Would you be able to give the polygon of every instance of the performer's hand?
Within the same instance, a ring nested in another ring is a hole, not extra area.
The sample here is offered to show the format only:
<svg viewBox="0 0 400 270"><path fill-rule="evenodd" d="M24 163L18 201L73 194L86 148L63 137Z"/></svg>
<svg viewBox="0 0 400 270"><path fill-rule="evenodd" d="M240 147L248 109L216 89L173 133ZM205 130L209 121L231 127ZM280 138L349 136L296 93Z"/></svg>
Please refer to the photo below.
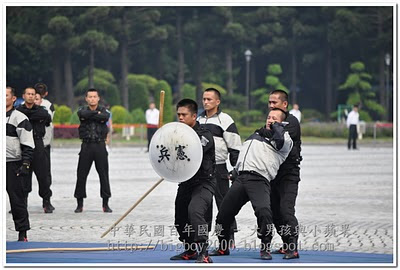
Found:
<svg viewBox="0 0 400 270"><path fill-rule="evenodd" d="M23 162L22 166L16 171L16 175L19 176L24 176L29 174L30 167L30 163L28 162Z"/></svg>
<svg viewBox="0 0 400 270"><path fill-rule="evenodd" d="M232 182L236 180L238 175L237 171L238 170L234 169L228 173L228 179L232 181Z"/></svg>

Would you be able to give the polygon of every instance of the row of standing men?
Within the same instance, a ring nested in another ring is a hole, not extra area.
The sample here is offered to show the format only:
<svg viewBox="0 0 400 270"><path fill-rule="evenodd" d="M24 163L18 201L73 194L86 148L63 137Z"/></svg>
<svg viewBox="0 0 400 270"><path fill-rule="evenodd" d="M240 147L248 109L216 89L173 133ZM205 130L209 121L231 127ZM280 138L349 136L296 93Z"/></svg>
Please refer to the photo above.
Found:
<svg viewBox="0 0 400 270"><path fill-rule="evenodd" d="M101 196L103 200L103 212L112 212L108 205L108 200L111 195L108 177L108 165L106 149L104 143L107 131L105 124L110 114L103 107L97 106L100 99L96 89L89 89L86 95L88 106L78 111L81 122L79 132L82 143L78 167L78 178L75 193L78 205L75 212L82 212L83 206L83 200L86 196L85 188L87 175L94 160L101 182ZM287 159L281 166L275 178L271 182L271 204L274 222L278 233L282 232L281 227L287 225L291 233L281 235L284 245L278 252L284 254L286 259L298 258L296 229L298 225L294 209L298 188L301 144L299 122L289 114L285 120L289 123L286 128L293 140L294 145ZM220 103L221 97L218 90L211 88L205 90L203 98L204 112L197 118L201 125L211 132L215 143L216 185L213 191L219 209L226 194L229 189L229 178L226 163L229 157L230 164L235 167L239 154L241 142L235 123L229 115L220 110ZM13 175L20 178L23 174L32 172L29 154L20 158L12 169L7 161L7 179L11 179L10 172L20 172ZM286 92L278 90L271 93L269 103L270 109L278 108L287 111L288 101ZM29 222L26 209L27 195L24 199L26 215L24 227L19 225L18 211L14 209L12 201L15 196L11 196L8 187L13 216L16 226L16 230L20 232L19 241L26 240L26 232L29 228ZM48 188L50 197L43 195L43 205L46 213L55 209L50 202L51 192L50 187L51 179ZM235 221L230 224L229 235L230 243L234 242L234 233L237 229ZM173 259L181 259L190 258L190 249L178 255ZM228 255L230 250L224 249L218 249L210 255ZM12 90L7 88L7 96L10 92L10 99L11 105L15 100L15 94ZM177 214L179 210L179 204L177 195L176 207L176 225L180 217ZM9 104L7 102L7 125L10 121ZM209 209L207 215L208 223L211 223L212 213ZM22 150L26 150L29 143L21 142ZM20 124L16 123L14 128L24 130ZM48 120L40 120L42 124L49 125ZM290 244L294 244L293 250L287 250ZM203 256L203 262L207 262L208 256ZM23 98L27 101L26 90ZM25 131L29 131L29 127L25 127ZM24 205L20 201L17 205Z"/></svg>

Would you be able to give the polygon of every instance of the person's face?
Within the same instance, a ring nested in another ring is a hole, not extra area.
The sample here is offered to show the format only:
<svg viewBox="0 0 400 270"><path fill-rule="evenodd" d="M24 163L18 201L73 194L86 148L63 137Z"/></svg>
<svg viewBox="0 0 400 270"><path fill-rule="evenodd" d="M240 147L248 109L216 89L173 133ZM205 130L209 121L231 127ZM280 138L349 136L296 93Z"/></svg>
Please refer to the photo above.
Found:
<svg viewBox="0 0 400 270"><path fill-rule="evenodd" d="M26 104L30 105L34 103L36 94L36 91L35 90L31 88L27 88L26 90L25 88L25 93L23 94L23 98Z"/></svg>
<svg viewBox="0 0 400 270"><path fill-rule="evenodd" d="M14 96L11 94L11 90L10 89L6 89L6 109L12 107L16 99L16 96Z"/></svg>
<svg viewBox="0 0 400 270"><path fill-rule="evenodd" d="M155 104L154 103L150 103L149 106L150 109L154 109L155 108Z"/></svg>
<svg viewBox="0 0 400 270"><path fill-rule="evenodd" d="M275 111L270 111L267 118L266 123L266 128L268 129L272 129L270 128L271 124L272 124L276 122L282 122L283 113L282 112L278 110L273 110Z"/></svg>
<svg viewBox="0 0 400 270"><path fill-rule="evenodd" d="M279 97L279 94L273 94L269 96L269 101L268 106L269 104L269 109L271 109L278 108L286 111L287 110L288 102L286 101L283 102Z"/></svg>
<svg viewBox="0 0 400 270"><path fill-rule="evenodd" d="M356 112L358 112L358 107L353 107L353 110Z"/></svg>
<svg viewBox="0 0 400 270"><path fill-rule="evenodd" d="M217 96L213 91L208 91L203 93L203 108L207 111L209 111L215 109L220 103L220 101Z"/></svg>
<svg viewBox="0 0 400 270"><path fill-rule="evenodd" d="M42 102L42 98L40 94L36 94L35 97L34 103L39 106L39 104L40 106Z"/></svg>
<svg viewBox="0 0 400 270"><path fill-rule="evenodd" d="M195 126L197 115L195 112L193 115L187 107L179 107L177 111L177 117L179 122L189 125L191 127Z"/></svg>
<svg viewBox="0 0 400 270"><path fill-rule="evenodd" d="M293 107L293 109L298 110L299 110L299 106L296 104L294 104Z"/></svg>
<svg viewBox="0 0 400 270"><path fill-rule="evenodd" d="M88 105L91 106L97 106L99 104L100 98L97 92L95 91L92 91L88 92L85 99Z"/></svg>

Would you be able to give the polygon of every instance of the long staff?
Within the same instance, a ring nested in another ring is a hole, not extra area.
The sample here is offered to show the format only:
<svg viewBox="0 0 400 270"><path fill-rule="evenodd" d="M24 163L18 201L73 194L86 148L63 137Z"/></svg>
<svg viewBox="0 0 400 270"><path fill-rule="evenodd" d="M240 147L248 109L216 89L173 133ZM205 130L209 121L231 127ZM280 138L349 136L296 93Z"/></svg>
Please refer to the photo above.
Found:
<svg viewBox="0 0 400 270"><path fill-rule="evenodd" d="M161 178L143 195L139 199L134 205L130 208L106 231L102 234L101 239L105 236L131 212L143 199L147 197L147 195L151 193L164 179L165 178ZM160 107L159 120L159 125L157 126L161 127L163 124L164 104L165 91L161 89L160 96L160 104L159 109Z"/></svg>

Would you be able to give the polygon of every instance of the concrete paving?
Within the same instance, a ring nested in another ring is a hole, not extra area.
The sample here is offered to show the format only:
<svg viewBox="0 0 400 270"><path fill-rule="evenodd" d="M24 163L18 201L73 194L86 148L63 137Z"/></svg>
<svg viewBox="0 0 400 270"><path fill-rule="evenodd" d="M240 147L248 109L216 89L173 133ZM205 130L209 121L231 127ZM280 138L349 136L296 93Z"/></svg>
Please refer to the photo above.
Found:
<svg viewBox="0 0 400 270"><path fill-rule="evenodd" d="M300 250L344 251L393 254L393 209L396 194L394 190L393 173L393 149L389 147L363 146L359 151L348 151L345 146L304 145L302 151L301 179L296 209L297 216L300 224ZM38 195L37 182L34 177L33 190L29 197L29 210L31 226L28 236L30 241L71 242L104 243L179 244L178 238L173 228L174 216L174 201L178 184L164 181L126 218L104 238L99 237L142 196L160 177L154 172L142 147L115 147L109 150L110 176L112 196L110 203L113 213L102 213L98 175L93 166L88 178L87 189L88 198L84 201L84 212L79 214L73 213L77 203L73 195L75 186L79 147L54 148L52 152L53 194L52 202L56 209L53 214L44 214L41 205L41 199ZM249 203L242 208L237 218L239 231L236 235L236 247L257 248L259 243L255 233L256 219ZM6 214L7 231L6 236L7 241L15 241L17 238L11 214ZM276 234L272 243L279 248L280 242ZM210 239L213 246L218 241L215 235ZM214 217L218 211L214 204Z"/></svg>

